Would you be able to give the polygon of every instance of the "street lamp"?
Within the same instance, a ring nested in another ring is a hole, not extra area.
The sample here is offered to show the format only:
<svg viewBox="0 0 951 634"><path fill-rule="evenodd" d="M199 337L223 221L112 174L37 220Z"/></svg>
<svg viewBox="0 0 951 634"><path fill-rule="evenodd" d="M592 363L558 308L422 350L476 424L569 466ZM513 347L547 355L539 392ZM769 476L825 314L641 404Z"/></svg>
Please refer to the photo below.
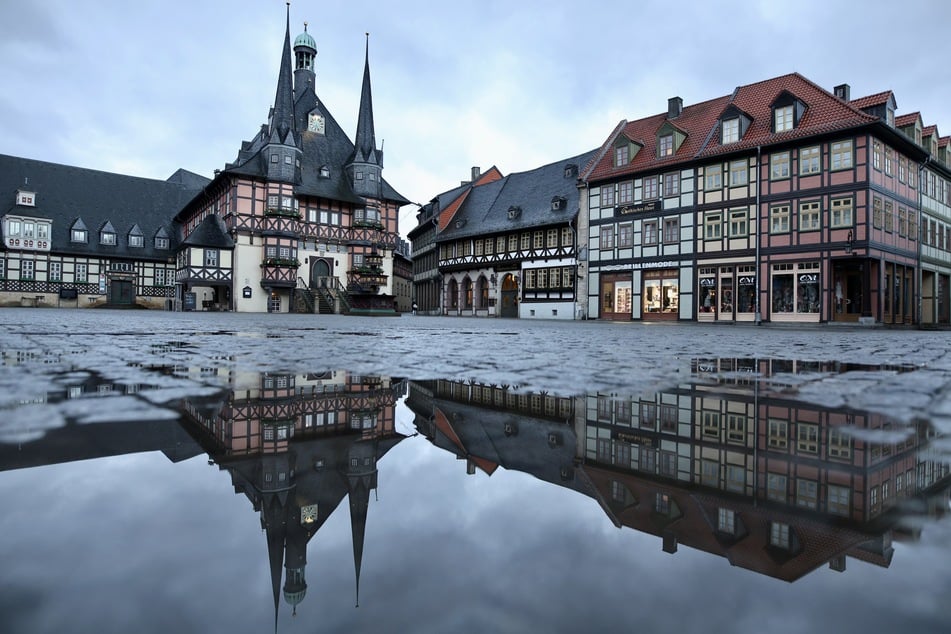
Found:
<svg viewBox="0 0 951 634"><path fill-rule="evenodd" d="M852 254L853 248L853 231L849 230L847 239L847 243L845 249L846 254Z"/></svg>

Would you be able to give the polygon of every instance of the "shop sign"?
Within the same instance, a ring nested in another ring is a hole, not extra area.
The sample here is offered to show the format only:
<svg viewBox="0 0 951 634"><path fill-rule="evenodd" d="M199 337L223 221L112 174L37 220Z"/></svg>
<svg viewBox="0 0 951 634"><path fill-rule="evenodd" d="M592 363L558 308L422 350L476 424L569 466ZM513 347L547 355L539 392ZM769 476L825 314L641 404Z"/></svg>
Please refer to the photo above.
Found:
<svg viewBox="0 0 951 634"><path fill-rule="evenodd" d="M623 216L641 213L652 212L656 212L662 209L660 200L655 200L635 205L628 205L615 207L615 216Z"/></svg>
<svg viewBox="0 0 951 634"><path fill-rule="evenodd" d="M651 262L635 263L632 268L635 270L640 269L655 269L659 268L666 269L675 269L679 267L679 263L671 261L660 261L658 262Z"/></svg>
<svg viewBox="0 0 951 634"><path fill-rule="evenodd" d="M700 278L700 287L714 287L716 284L716 280L713 278Z"/></svg>
<svg viewBox="0 0 951 634"><path fill-rule="evenodd" d="M804 273L799 276L799 283L818 283L818 274L812 273Z"/></svg>
<svg viewBox="0 0 951 634"><path fill-rule="evenodd" d="M742 276L738 278L738 285L755 285L755 278L751 276Z"/></svg>
<svg viewBox="0 0 951 634"><path fill-rule="evenodd" d="M639 445L648 447L653 446L654 442L653 438L636 434L621 432L617 432L615 438L618 440L634 445Z"/></svg>

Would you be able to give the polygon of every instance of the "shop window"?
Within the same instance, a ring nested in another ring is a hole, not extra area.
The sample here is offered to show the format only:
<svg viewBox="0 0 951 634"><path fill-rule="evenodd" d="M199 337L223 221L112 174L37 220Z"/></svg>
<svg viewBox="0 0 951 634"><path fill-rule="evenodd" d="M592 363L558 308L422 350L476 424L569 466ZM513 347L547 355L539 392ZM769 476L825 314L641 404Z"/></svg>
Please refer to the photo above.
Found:
<svg viewBox="0 0 951 634"><path fill-rule="evenodd" d="M799 265L789 264L773 264L772 275L771 291L772 311L775 313L814 314L819 312L820 304L819 273L818 263L804 263Z"/></svg>

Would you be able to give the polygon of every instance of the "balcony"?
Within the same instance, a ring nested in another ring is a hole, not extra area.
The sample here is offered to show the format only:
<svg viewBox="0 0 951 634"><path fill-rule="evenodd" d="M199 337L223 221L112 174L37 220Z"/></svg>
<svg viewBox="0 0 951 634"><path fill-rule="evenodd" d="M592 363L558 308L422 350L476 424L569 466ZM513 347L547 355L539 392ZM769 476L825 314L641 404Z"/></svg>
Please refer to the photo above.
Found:
<svg viewBox="0 0 951 634"><path fill-rule="evenodd" d="M269 206L265 208L264 216L269 217L281 217L297 219L301 219L301 214L298 208L282 206Z"/></svg>

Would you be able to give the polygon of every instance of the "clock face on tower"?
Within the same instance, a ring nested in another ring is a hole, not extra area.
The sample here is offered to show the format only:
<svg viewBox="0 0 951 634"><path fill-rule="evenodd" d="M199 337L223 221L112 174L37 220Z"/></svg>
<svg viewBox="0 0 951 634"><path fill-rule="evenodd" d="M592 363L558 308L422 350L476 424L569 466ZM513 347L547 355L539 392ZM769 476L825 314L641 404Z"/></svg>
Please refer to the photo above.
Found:
<svg viewBox="0 0 951 634"><path fill-rule="evenodd" d="M308 131L324 134L325 130L325 121L323 116L317 113L310 113L308 121Z"/></svg>

